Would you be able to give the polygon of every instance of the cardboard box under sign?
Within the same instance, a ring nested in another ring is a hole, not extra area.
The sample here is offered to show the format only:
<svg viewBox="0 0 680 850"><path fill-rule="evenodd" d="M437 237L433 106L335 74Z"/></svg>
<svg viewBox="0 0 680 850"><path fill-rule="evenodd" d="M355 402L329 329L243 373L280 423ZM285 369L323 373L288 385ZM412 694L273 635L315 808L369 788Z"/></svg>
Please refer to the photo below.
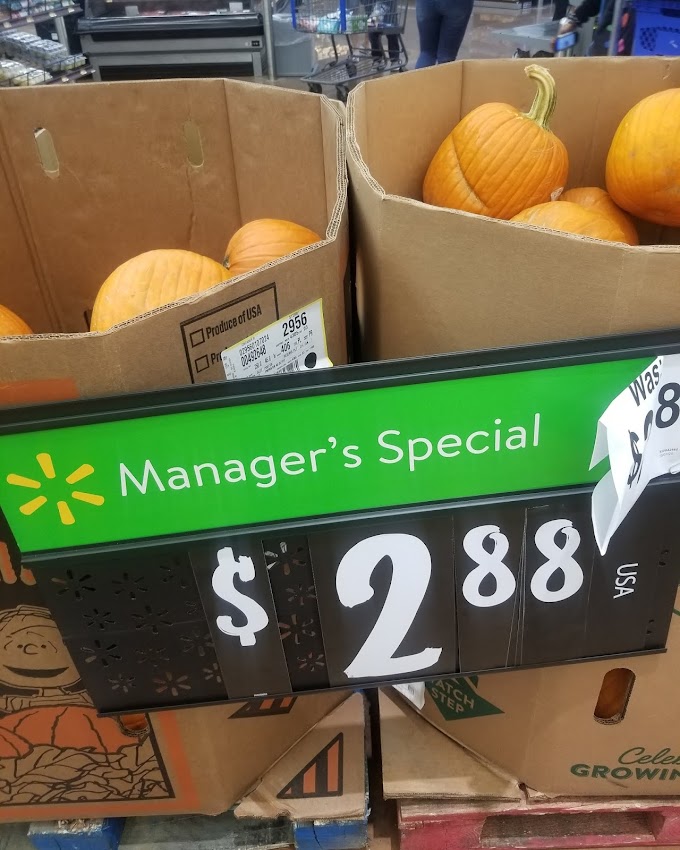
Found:
<svg viewBox="0 0 680 850"><path fill-rule="evenodd" d="M558 796L663 796L680 794L680 746L677 729L680 706L680 683L676 674L680 657L680 598L678 594L665 654L532 670L429 681L426 686L424 708L420 711L395 692L389 706L398 701L398 713L408 716L403 723L413 728L398 747L393 734L389 746L382 735L383 759L403 761L403 748L422 753L423 771L414 769L400 781L401 796L446 797L460 793L460 775L454 784L440 732L464 746L502 779L503 788L525 784L533 797ZM435 729L421 730L423 718ZM388 706L390 718L397 709ZM416 745L418 732L424 740Z"/></svg>
<svg viewBox="0 0 680 850"><path fill-rule="evenodd" d="M319 96L224 80L175 80L143 83L121 83L0 92L0 198L0 263L4 271L0 283L0 302L18 313L41 336L0 340L1 404L23 403L30 382L49 381L39 387L43 397L88 396L225 380L219 352L282 317L321 298L330 357L334 363L346 362L344 279L347 255L347 231L344 120L338 106ZM101 283L122 261L154 248L185 248L222 262L228 238L244 223L263 217L290 219L325 236L324 241L293 256L101 334L88 334L88 316Z"/></svg>
<svg viewBox="0 0 680 850"><path fill-rule="evenodd" d="M261 817L357 818L363 814L365 791L365 711L362 697L342 692L272 699L118 717L99 717L47 606L33 572L10 555L14 545L0 531L0 821L42 820L189 813L216 814L228 810L244 796L245 814ZM146 676L159 696L171 690L191 697L191 684L186 677L172 675L170 657L161 651L149 657L141 639L136 666L125 675L110 669L112 687L129 689L134 675ZM199 680L221 683L221 672L213 657L211 636L205 629L186 636L181 649ZM29 404L44 400L55 387L32 382L22 389L21 400ZM103 638L92 645L94 654L103 645L115 652L114 646ZM86 618L94 613L87 605L82 613ZM109 614L99 611L105 622Z"/></svg>
<svg viewBox="0 0 680 850"><path fill-rule="evenodd" d="M452 847L470 850L485 848L568 848L673 846L678 840L678 797L573 796L564 798L547 798L518 783L517 779L448 738L408 708L396 695L383 690L379 697L383 792L386 799L395 801L401 850L447 850Z"/></svg>
<svg viewBox="0 0 680 850"><path fill-rule="evenodd" d="M529 108L534 93L519 59L449 63L440 67L363 83L352 92L348 103L348 149L357 250L357 280L364 358L385 359L671 327L680 325L680 251L677 231L641 224L640 235L645 247L631 247L536 229L466 213L433 207L421 202L423 177L435 151L460 119L485 102L506 102L522 109ZM620 120L635 103L651 93L680 85L680 59L641 59L571 58L546 62L557 83L557 108L550 126L568 148L570 163L568 186L604 186L604 168L609 145Z"/></svg>
<svg viewBox="0 0 680 850"><path fill-rule="evenodd" d="M293 818L354 818L363 816L365 804L365 713L362 695L336 692L296 698L260 699L245 703L117 717L99 717L71 659L48 609L44 605L33 573L10 562L6 545L0 542L0 822L186 813L216 814L228 810L244 796L241 814L267 818L285 814ZM198 676L220 676L219 671L205 661L201 634L183 648L192 658ZM150 674L158 688L187 688L187 683L165 672L161 656ZM126 680L120 677L119 687L126 688Z"/></svg>

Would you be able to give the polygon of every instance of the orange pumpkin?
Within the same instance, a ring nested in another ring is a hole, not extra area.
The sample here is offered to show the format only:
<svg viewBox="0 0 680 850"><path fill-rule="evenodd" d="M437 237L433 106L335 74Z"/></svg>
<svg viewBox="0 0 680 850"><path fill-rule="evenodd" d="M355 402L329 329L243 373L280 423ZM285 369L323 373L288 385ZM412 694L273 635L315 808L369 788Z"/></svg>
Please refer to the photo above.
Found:
<svg viewBox="0 0 680 850"><path fill-rule="evenodd" d="M565 186L568 169L568 155L563 143L550 131L548 123L555 107L556 100L554 79L545 68L530 64L524 71L537 84L537 91L531 110L525 114L509 104L488 103L476 108L461 120L443 142L430 164L423 183L423 200L429 204L508 220L526 208L556 198Z"/></svg>
<svg viewBox="0 0 680 850"><path fill-rule="evenodd" d="M93 307L90 331L104 331L113 326L159 307L172 303L189 295L201 292L231 277L221 264L209 258L184 250L160 249L147 252L126 261L110 275L100 288Z"/></svg>
<svg viewBox="0 0 680 850"><path fill-rule="evenodd" d="M680 226L680 101L680 89L676 88L657 93L645 98L633 107L622 120L611 143L606 165L606 184L608 192L616 203L625 210L642 219L666 226Z"/></svg>
<svg viewBox="0 0 680 850"><path fill-rule="evenodd" d="M64 749L75 748L100 753L114 753L125 747L136 744L135 738L125 734L121 731L115 719L98 717L96 709L85 706L51 706L24 709L0 719L0 732L7 742L7 731L33 745L47 745Z"/></svg>
<svg viewBox="0 0 680 850"><path fill-rule="evenodd" d="M639 245L639 239L635 225L630 216L621 210L614 202L606 191L597 187L583 187L568 190L562 194L559 201L567 201L575 203L583 207L600 213L608 217L619 226L625 236L624 241L630 245Z"/></svg>
<svg viewBox="0 0 680 850"><path fill-rule="evenodd" d="M29 335L33 333L31 329L21 318L8 308L0 304L0 336L25 335Z"/></svg>
<svg viewBox="0 0 680 850"><path fill-rule="evenodd" d="M569 201L557 201L538 205L527 209L512 218L511 221L563 232L586 236L605 241L624 242L624 234L620 227L613 221L601 213L588 209Z"/></svg>
<svg viewBox="0 0 680 850"><path fill-rule="evenodd" d="M226 249L225 265L233 276L246 273L309 245L322 241L322 237L310 229L289 221L274 219L259 219L250 222L239 229L232 237Z"/></svg>

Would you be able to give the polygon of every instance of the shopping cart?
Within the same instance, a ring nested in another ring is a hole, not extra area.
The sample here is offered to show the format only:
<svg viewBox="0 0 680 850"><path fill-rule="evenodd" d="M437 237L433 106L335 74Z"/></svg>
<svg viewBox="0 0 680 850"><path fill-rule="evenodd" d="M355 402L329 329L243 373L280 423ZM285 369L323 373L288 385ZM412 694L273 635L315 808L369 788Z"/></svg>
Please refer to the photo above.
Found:
<svg viewBox="0 0 680 850"><path fill-rule="evenodd" d="M558 37L559 21L547 21L500 30L494 30L493 34L500 40L514 45L516 49L514 54L515 58L540 58L552 56L562 57L581 56L585 54L587 46L592 39L592 23L584 25L581 29L581 34L574 32Z"/></svg>
<svg viewBox="0 0 680 850"><path fill-rule="evenodd" d="M332 59L317 64L309 75L303 78L312 92L321 93L323 86L335 86L338 98L345 102L350 88L359 80L388 73L403 71L409 61L403 37L409 0L295 0L291 4L293 26L299 31L328 36L331 43ZM339 52L337 40L340 36L346 41L346 53ZM360 37L363 43L352 40Z"/></svg>

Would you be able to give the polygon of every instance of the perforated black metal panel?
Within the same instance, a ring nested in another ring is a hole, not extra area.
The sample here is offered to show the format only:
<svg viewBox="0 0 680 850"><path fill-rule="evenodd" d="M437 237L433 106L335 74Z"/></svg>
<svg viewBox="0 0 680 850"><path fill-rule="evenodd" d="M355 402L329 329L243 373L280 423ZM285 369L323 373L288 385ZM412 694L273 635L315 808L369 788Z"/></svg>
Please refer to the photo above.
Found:
<svg viewBox="0 0 680 850"><path fill-rule="evenodd" d="M293 690L329 687L326 656L317 601L317 595L307 538L303 536L282 536L278 538L269 538L263 541L263 546L270 584L278 615L280 634Z"/></svg>
<svg viewBox="0 0 680 850"><path fill-rule="evenodd" d="M138 558L97 562L95 566L42 566L39 572L39 585L64 637L65 642L97 707L103 711L123 710L135 706L183 705L226 698L221 672L187 555L160 556L155 552L152 559L142 553Z"/></svg>

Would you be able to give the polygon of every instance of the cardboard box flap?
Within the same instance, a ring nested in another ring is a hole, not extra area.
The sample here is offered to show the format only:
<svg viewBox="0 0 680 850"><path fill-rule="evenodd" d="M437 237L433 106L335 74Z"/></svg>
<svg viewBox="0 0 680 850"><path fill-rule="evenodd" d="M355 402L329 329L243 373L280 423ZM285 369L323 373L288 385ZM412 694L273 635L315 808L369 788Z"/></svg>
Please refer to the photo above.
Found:
<svg viewBox="0 0 680 850"><path fill-rule="evenodd" d="M150 718L160 744L165 749L173 748L173 741L169 739L162 721L164 716L171 715L181 737L192 742L191 749L186 752L187 772L195 784L201 784L202 812L210 814L226 811L254 786L254 778L263 776L287 751L305 737L309 730L346 698L346 692L314 695L309 697L267 698L240 703L173 712L164 712Z"/></svg>
<svg viewBox="0 0 680 850"><path fill-rule="evenodd" d="M242 222L265 217L290 219L313 230L323 236L328 225L326 194L326 177L323 165L323 138L320 118L321 100L309 94L225 80L235 176ZM299 182L303 174L307 189L302 193ZM276 117L275 129L272 133L272 114ZM311 197L316 203L309 204Z"/></svg>
<svg viewBox="0 0 680 850"><path fill-rule="evenodd" d="M261 781L242 801L235 810L236 817L275 817L283 814L294 820L354 818L363 818L366 810L365 709L363 695L356 693L320 721L303 738L266 772Z"/></svg>
<svg viewBox="0 0 680 850"><path fill-rule="evenodd" d="M328 221L327 237L332 239L337 235L342 216L346 214L344 202L348 182L345 146L346 126L346 112L343 105L334 101L322 98L320 102L324 157L326 165L326 185L325 189ZM330 164L335 164L335 168L329 168Z"/></svg>
<svg viewBox="0 0 680 850"><path fill-rule="evenodd" d="M379 695L380 725L382 760L383 791L386 798L435 798L524 799L518 780L495 765L474 755L464 747L456 743L411 710L396 691L380 690Z"/></svg>
<svg viewBox="0 0 680 850"><path fill-rule="evenodd" d="M361 156L368 172L385 193L420 199L425 170L441 142L462 117L460 99L458 94L468 62L447 63L446 74L437 73L443 67L419 71L417 75L403 75L403 86L382 85L390 79L376 81L377 85L360 84L352 93L348 113L348 120L361 128ZM353 143L353 132L349 133L349 145ZM422 97L424 88L429 92L427 98ZM355 121L357 114L361 120Z"/></svg>

